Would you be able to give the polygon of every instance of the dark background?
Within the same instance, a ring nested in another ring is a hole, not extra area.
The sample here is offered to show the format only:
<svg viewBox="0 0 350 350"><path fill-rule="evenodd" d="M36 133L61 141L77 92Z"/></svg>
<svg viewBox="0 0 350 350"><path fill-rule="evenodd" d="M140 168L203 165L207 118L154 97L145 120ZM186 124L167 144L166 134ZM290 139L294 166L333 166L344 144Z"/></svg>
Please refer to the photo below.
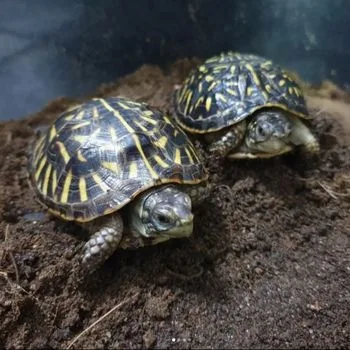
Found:
<svg viewBox="0 0 350 350"><path fill-rule="evenodd" d="M350 24L350 0L344 0L148 0L0 0L0 120L16 119L41 109L50 99L64 95L77 96L93 91L96 86L103 82L110 82L121 76L134 70L143 63L156 63L164 66L177 58L194 55L204 58L228 49L257 53L271 58L288 68L294 69L305 79L316 83L328 77L347 89L350 82L350 50L349 46Z"/></svg>

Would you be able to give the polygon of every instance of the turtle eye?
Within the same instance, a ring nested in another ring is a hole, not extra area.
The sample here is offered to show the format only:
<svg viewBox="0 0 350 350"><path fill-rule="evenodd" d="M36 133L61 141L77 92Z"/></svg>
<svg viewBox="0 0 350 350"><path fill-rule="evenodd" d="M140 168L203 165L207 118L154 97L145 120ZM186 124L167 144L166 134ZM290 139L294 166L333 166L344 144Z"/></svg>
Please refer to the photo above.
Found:
<svg viewBox="0 0 350 350"><path fill-rule="evenodd" d="M155 225L162 229L167 228L171 226L175 223L176 219L174 216L174 213L172 209L170 208L163 208L160 210L156 210L154 213L154 221Z"/></svg>
<svg viewBox="0 0 350 350"><path fill-rule="evenodd" d="M159 213L157 216L157 219L159 223L164 224L169 224L171 221L169 217L170 216L168 216L163 213Z"/></svg>

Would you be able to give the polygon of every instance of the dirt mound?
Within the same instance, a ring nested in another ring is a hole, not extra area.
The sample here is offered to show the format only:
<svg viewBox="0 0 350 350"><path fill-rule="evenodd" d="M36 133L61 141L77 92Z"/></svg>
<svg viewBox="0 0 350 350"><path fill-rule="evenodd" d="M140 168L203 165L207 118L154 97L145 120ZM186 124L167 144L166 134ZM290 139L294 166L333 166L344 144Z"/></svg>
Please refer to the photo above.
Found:
<svg viewBox="0 0 350 350"><path fill-rule="evenodd" d="M82 233L76 226L64 223L47 215L35 201L26 181L26 156L35 128L42 127L68 106L78 101L61 98L23 121L0 124L0 230L0 319L0 347L13 348L66 348L75 337L117 305L117 308L80 337L72 346L78 348L116 348L143 347L168 348L313 347L348 347L350 343L350 157L349 148L350 96L330 85L310 88L307 102L316 117L313 127L320 140L322 149L319 159L311 161L298 152L270 160L219 162L209 158L207 164L216 187L210 199L196 210L195 233L191 239L174 241L134 251L117 251L98 272L87 278L80 276L79 262ZM94 95L103 96L119 94L148 102L162 108L169 108L169 94L195 64L195 60L180 60L164 71L157 67L147 65L116 83L101 87Z"/></svg>

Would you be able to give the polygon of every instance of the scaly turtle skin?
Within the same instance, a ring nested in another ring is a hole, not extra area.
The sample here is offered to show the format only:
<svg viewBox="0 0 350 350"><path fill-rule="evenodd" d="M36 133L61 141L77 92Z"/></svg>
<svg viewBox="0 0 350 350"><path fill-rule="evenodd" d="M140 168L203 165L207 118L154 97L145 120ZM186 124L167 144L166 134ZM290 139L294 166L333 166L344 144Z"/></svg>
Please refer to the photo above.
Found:
<svg viewBox="0 0 350 350"><path fill-rule="evenodd" d="M307 120L312 118L308 113L302 91L293 77L271 61L255 55L229 52L209 59L192 71L183 84L175 93L174 104L178 123L187 133L202 134L209 145L209 150L230 158L266 158L275 156L292 150L295 146L302 145L311 153L317 153L319 149L319 143L302 120Z"/></svg>
<svg viewBox="0 0 350 350"><path fill-rule="evenodd" d="M92 272L119 247L130 248L159 243L168 239L186 237L192 235L193 225L192 202L205 198L207 174L186 134L174 125L168 117L142 103L137 103L121 97L104 99L96 98L63 113L37 141L29 165L30 183L36 194L37 200L53 214L65 220L78 222L90 231L91 237L84 247L83 265Z"/></svg>

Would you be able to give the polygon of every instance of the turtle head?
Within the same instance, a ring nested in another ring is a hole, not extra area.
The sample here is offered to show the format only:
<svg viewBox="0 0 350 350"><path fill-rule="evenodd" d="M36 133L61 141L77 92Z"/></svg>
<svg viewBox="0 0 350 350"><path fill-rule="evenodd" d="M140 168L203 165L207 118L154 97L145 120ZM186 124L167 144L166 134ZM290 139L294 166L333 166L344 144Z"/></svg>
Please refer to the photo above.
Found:
<svg viewBox="0 0 350 350"><path fill-rule="evenodd" d="M134 235L142 236L151 240L153 245L173 238L187 237L191 235L193 230L193 220L192 205L190 196L183 192L174 185L155 187L141 195L132 202L132 207L130 213L130 223L131 229Z"/></svg>
<svg viewBox="0 0 350 350"><path fill-rule="evenodd" d="M277 110L263 110L256 113L248 124L245 140L245 147L248 148L249 152L253 154L257 154L257 156L266 157L272 156L284 153L291 150L290 137L293 127L293 121L283 111Z"/></svg>

